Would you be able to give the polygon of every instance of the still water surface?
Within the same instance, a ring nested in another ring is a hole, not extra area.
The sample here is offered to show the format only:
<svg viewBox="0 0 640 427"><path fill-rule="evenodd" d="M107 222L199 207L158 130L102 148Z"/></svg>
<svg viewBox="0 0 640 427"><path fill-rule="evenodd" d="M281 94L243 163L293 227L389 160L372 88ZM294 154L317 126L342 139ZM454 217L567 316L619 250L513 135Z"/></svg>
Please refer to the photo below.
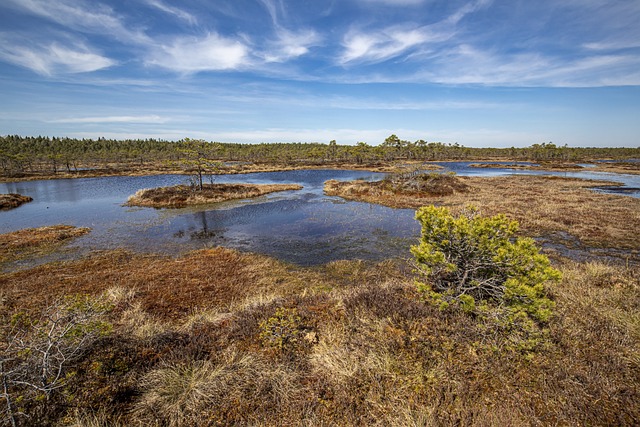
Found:
<svg viewBox="0 0 640 427"><path fill-rule="evenodd" d="M367 203L351 202L323 195L323 184L328 179L351 180L357 179L374 180L382 178L382 174L361 171L309 170L217 176L215 182L237 182L263 184L280 183L299 183L305 187L301 190L275 193L250 200L221 203L205 207L164 210L123 206L129 196L139 189L186 183L186 176L168 175L137 177L114 177L36 181L0 184L0 192L15 192L33 197L34 201L11 211L0 212L0 232L62 223L93 228L91 233L76 240L71 246L78 251L119 248L175 254L194 249L218 245L271 255L283 260L301 265L315 265L333 260L359 258L377 261L392 256L409 256L408 248L418 237L419 227L414 218L414 211L407 209L392 209Z"/></svg>
<svg viewBox="0 0 640 427"><path fill-rule="evenodd" d="M70 244L70 252L57 257L74 257L92 250L123 248L139 251L178 254L189 250L218 245L266 254L300 265L315 265L338 259L355 259L380 260L395 256L408 257L410 245L416 242L419 235L419 228L411 209L393 209L372 204L348 201L323 194L323 184L327 179L350 180L358 179L373 180L380 179L385 175L366 171L308 170L217 176L215 182L233 182L262 184L281 183L297 183L304 186L303 190L275 193L250 200L227 202L204 207L164 210L124 207L127 197L140 189L186 183L187 177L179 175L167 175L136 177L114 177L50 180L0 184L0 193L14 192L33 197L34 201L11 211L0 212L0 234L24 228L60 224L91 227L93 231ZM483 169L469 168L469 162L447 162L440 165L461 175L490 176L513 174L550 174L546 172L513 170L501 168ZM640 198L640 176L594 173L585 171L554 173L558 175L580 178L613 180L636 188L626 194Z"/></svg>

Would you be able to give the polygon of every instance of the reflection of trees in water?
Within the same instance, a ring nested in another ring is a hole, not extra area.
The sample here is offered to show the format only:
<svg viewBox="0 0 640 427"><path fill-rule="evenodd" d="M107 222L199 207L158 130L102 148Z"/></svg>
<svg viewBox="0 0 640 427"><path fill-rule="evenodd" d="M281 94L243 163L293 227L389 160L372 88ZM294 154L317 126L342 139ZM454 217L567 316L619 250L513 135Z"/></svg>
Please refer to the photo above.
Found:
<svg viewBox="0 0 640 427"><path fill-rule="evenodd" d="M215 230L210 230L208 224L207 218L206 211L202 211L195 214L194 217L200 221L202 228L199 230L195 231L190 234L190 238L193 240L198 240L210 238L215 237L216 233Z"/></svg>
<svg viewBox="0 0 640 427"><path fill-rule="evenodd" d="M196 219L196 227L190 227L191 231L188 231L181 229L177 231L173 234L173 237L178 238L182 238L188 233L191 240L199 240L208 239L216 236L216 230L210 230L207 218L206 211L201 211L203 212L198 212L193 215L193 218Z"/></svg>

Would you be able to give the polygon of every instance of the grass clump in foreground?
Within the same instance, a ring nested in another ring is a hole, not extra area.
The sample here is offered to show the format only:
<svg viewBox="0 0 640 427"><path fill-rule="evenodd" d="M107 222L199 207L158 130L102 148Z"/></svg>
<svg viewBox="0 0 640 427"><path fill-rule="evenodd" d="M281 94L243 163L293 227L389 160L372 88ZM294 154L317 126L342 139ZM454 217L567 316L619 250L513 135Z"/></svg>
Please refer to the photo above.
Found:
<svg viewBox="0 0 640 427"><path fill-rule="evenodd" d="M113 326L110 334L100 336L73 361L64 365L65 384L44 400L31 400L23 408L30 418L17 416L18 425L165 425L346 425L443 425L635 425L640 416L640 315L640 277L636 270L597 262L585 263L565 261L555 266L562 272L561 282L548 281L547 297L555 303L553 315L530 331L492 316L425 303L408 266L387 261L374 265L356 261L341 261L314 268L288 266L270 258L219 248L193 252L178 258L115 252L100 253L77 261L50 264L0 276L1 311L9 317L27 307L36 314L49 306L46 300L79 293L109 304L104 320ZM7 336L7 323L3 323L3 342Z"/></svg>
<svg viewBox="0 0 640 427"><path fill-rule="evenodd" d="M90 228L65 225L55 225L36 228L32 228L24 229L4 234L0 234L0 264L13 260L30 255L47 253L59 248L61 244L90 232Z"/></svg>
<svg viewBox="0 0 640 427"><path fill-rule="evenodd" d="M181 208L186 206L206 204L238 199L250 198L278 191L298 190L304 188L296 184L266 184L262 185L254 184L203 184L202 191L195 186L183 185L140 190L128 198L127 205L132 206L163 208Z"/></svg>
<svg viewBox="0 0 640 427"><path fill-rule="evenodd" d="M9 194L0 194L0 210L7 210L12 209L18 207L23 204L31 201L34 199L31 197L18 194L11 193Z"/></svg>

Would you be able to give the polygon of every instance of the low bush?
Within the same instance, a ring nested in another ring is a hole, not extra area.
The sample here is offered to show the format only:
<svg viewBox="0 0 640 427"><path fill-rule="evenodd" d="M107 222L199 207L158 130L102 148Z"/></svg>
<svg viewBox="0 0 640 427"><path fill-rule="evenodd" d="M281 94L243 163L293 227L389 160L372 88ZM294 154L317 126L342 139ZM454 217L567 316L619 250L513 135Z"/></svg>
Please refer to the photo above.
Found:
<svg viewBox="0 0 640 427"><path fill-rule="evenodd" d="M486 311L490 305L499 308L506 307L509 316L515 319L523 314L537 321L548 321L554 303L545 295L545 282L560 281L560 273L551 267L548 257L540 253L533 239L514 236L518 229L518 223L507 219L504 215L483 218L473 206L468 208L455 218L446 207L427 206L418 210L416 216L422 227L422 237L419 245L412 247L418 270L424 278L418 285L421 291L444 308L453 303L470 312Z"/></svg>
<svg viewBox="0 0 640 427"><path fill-rule="evenodd" d="M39 402L48 402L56 392L60 391L74 374L71 368L99 337L109 333L112 326L104 320L104 315L111 309L111 305L100 298L74 295L50 305L41 312L32 313L25 310L18 311L8 318L3 318L2 337L0 344L0 375L2 386L3 409L6 419L12 426L16 426L16 419L24 415L28 408Z"/></svg>

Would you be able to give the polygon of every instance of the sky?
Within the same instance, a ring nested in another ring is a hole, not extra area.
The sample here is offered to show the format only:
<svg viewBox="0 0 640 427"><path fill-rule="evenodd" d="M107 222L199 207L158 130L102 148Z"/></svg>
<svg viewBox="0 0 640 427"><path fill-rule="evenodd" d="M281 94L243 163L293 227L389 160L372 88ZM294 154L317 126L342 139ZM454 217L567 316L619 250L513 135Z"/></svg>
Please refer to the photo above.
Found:
<svg viewBox="0 0 640 427"><path fill-rule="evenodd" d="M185 137L223 142L313 142L351 144L362 141L375 146L393 133L410 142L419 139L477 147L521 147L544 142L573 146L640 147L640 0L133 0L0 0L0 135L51 136L85 138L156 138L177 140Z"/></svg>

